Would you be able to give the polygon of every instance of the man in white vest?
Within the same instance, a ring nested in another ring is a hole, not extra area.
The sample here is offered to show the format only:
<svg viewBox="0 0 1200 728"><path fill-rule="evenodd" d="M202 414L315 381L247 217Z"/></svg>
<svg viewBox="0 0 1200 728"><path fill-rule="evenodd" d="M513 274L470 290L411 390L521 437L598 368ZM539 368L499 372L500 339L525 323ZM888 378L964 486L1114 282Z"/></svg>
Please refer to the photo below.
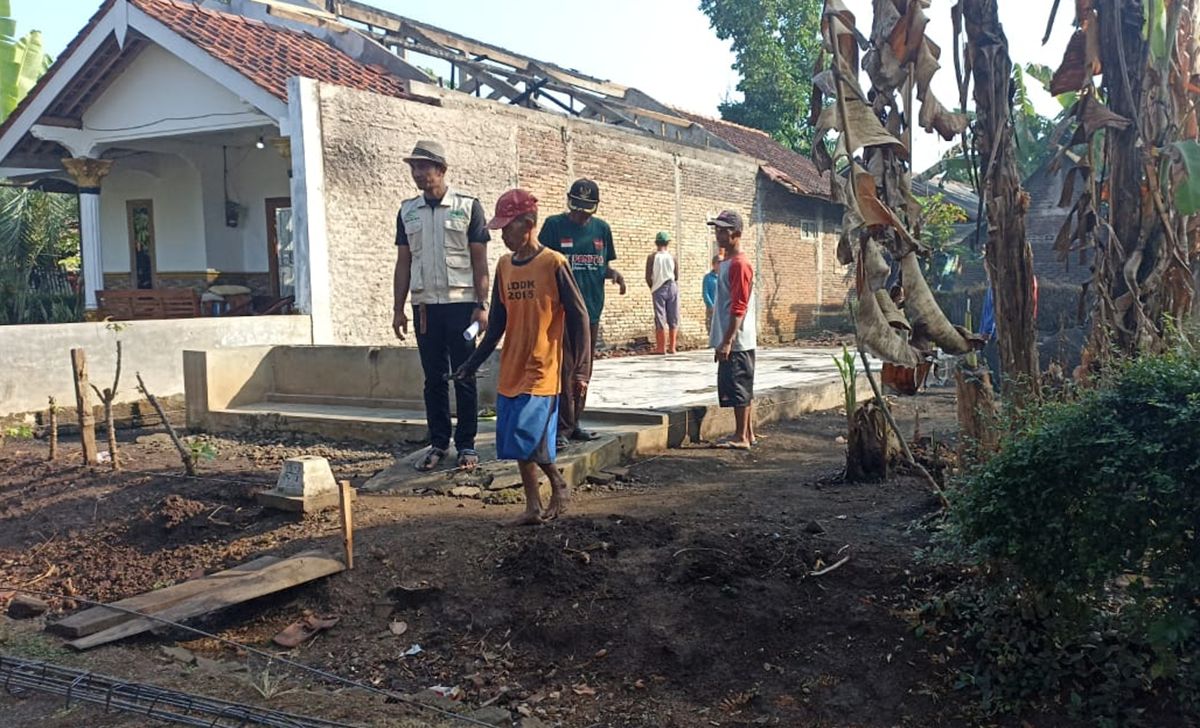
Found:
<svg viewBox="0 0 1200 728"><path fill-rule="evenodd" d="M394 276L394 307L393 328L397 338L405 339L410 321L405 303L412 293L412 319L424 375L424 399L431 447L415 466L420 471L433 471L446 459L451 436L451 421L447 377L467 360L475 348L475 334L486 329L489 280L486 246L490 239L482 206L478 199L446 184L447 161L441 143L422 139L404 161L409 164L412 177L421 194L402 202L398 215L396 241L398 253ZM479 463L474 441L477 433L478 399L475 379L454 380L457 421L453 434L458 466L470 470ZM467 331L477 324L474 332Z"/></svg>

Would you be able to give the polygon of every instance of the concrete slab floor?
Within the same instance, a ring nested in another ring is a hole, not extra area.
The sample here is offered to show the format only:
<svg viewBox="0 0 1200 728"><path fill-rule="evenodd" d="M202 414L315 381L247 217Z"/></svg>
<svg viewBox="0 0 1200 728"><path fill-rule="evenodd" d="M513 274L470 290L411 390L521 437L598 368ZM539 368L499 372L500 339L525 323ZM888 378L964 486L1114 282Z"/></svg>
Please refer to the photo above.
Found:
<svg viewBox="0 0 1200 728"><path fill-rule="evenodd" d="M594 364L593 375L588 397L588 407L606 408L668 409L686 406L716 404L716 366L711 348L663 356L646 355L597 360ZM841 355L841 349L785 348L761 348L756 353L755 391L764 391L777 388L794 388L806 385L835 383L841 381L832 357ZM873 361L872 366L875 371L879 364Z"/></svg>

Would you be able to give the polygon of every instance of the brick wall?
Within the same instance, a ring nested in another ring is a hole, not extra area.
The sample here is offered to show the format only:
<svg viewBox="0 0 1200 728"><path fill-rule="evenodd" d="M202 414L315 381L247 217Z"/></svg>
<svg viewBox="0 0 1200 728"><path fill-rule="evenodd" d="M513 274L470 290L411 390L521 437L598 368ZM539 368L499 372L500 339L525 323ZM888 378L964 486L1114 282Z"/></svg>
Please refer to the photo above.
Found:
<svg viewBox="0 0 1200 728"><path fill-rule="evenodd" d="M401 201L417 193L403 159L419 138L435 138L445 145L449 163L448 182L479 197L490 214L497 196L515 184L528 188L540 199L542 217L564 211L566 189L578 176L596 179L602 193L598 215L611 223L618 259L613 266L625 275L629 290L623 298L611 284L601 325L601 343L609 347L654 338L650 293L644 282L645 261L658 230L671 231L681 268L681 343L706 344L701 281L716 246L705 219L728 207L739 210L750 225L744 236L748 251L760 259L760 281L781 280L772 290L777 341L793 339L804 317L783 308L803 305L790 279L801 280L812 298L818 279L813 243L794 245L793 218L774 212L792 207L798 198L767 182L778 191L760 192L757 162L741 155L674 144L594 122L575 120L451 93L444 97L440 107L323 85L320 89L334 337L339 342L357 344L395 343L390 328L396 211ZM826 254L822 285L828 287L837 259ZM496 234L490 253L493 262L506 251Z"/></svg>

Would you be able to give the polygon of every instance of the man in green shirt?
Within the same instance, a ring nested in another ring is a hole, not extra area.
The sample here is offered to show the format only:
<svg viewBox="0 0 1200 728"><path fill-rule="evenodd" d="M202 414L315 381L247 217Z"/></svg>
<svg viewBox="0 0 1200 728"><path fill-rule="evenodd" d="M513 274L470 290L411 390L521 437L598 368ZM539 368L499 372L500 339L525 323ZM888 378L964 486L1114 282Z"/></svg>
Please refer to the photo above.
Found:
<svg viewBox="0 0 1200 728"><path fill-rule="evenodd" d="M627 293L623 276L609 264L617 258L610 225L595 215L599 201L599 186L590 179L579 179L571 187L567 196L568 212L547 217L537 238L541 244L564 255L569 261L573 276L586 304L590 320L592 356L594 357L599 324L605 301L605 282L610 279L618 286L620 295ZM586 402L586 392L576 396L568 381L561 391L559 406L558 448L566 447L569 440L583 441L596 439L597 434L580 429L579 424ZM565 345L563 355L563 372L573 372L575 358L580 355Z"/></svg>

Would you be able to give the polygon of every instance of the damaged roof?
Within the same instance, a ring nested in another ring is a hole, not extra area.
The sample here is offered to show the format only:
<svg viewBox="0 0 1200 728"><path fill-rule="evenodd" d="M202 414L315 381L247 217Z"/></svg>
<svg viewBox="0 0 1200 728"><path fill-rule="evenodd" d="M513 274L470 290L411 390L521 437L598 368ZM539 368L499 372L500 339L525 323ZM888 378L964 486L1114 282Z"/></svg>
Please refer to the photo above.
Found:
<svg viewBox="0 0 1200 728"><path fill-rule="evenodd" d="M744 154L760 160L762 170L768 177L802 195L827 199L831 197L829 176L820 172L812 160L782 145L765 132L728 121L712 119L681 111L680 114L700 125Z"/></svg>

